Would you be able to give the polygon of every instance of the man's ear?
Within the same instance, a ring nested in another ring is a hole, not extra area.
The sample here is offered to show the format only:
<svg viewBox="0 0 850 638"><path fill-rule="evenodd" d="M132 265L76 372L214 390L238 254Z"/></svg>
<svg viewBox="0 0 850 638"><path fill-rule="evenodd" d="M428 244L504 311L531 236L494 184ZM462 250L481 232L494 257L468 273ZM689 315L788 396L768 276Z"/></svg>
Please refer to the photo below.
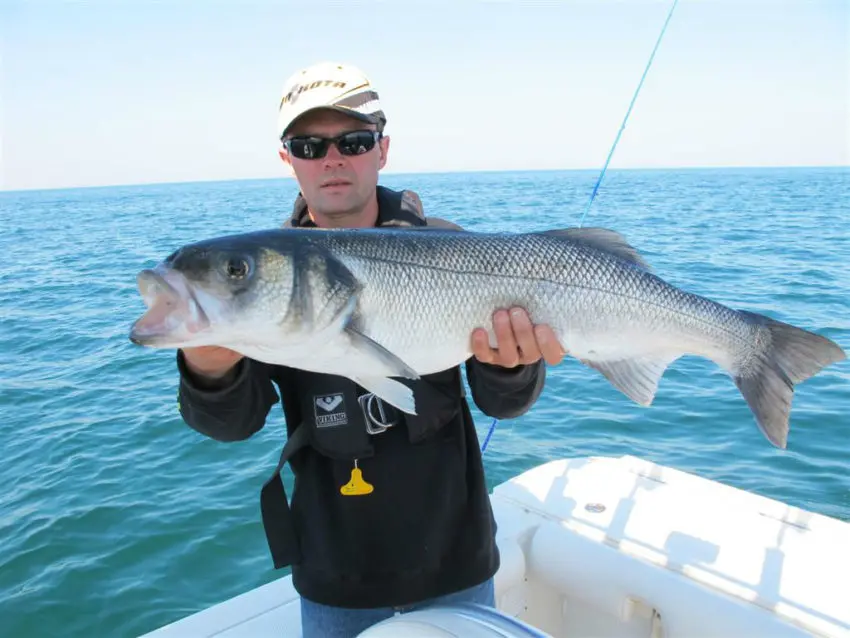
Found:
<svg viewBox="0 0 850 638"><path fill-rule="evenodd" d="M290 176L295 177L295 173L291 161L291 159L287 150L281 146L278 150L279 155L281 159L287 167L289 172Z"/></svg>
<svg viewBox="0 0 850 638"><path fill-rule="evenodd" d="M387 162L390 142L390 136L383 136L379 143L380 156L379 163L379 170L384 168Z"/></svg>

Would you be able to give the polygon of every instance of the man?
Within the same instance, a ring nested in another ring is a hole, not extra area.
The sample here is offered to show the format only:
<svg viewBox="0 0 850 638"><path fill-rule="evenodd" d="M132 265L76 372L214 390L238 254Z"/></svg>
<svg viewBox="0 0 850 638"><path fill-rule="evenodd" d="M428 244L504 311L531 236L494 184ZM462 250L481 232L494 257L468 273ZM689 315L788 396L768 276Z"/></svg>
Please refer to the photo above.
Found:
<svg viewBox="0 0 850 638"><path fill-rule="evenodd" d="M273 403L281 400L289 438L277 470L260 494L263 521L276 568L292 565L293 582L302 599L303 636L353 636L397 611L428 603L465 600L494 605L493 578L500 562L477 437L458 367L407 383L413 388L420 413L406 416L345 378L262 364L220 347L188 348L178 353L181 413L189 426L218 441L242 441L263 427ZM387 162L390 139L384 133L386 118L369 80L355 67L321 63L294 74L285 87L279 109L280 158L290 167L301 189L289 225L307 228L449 225L446 221L425 218L417 195L378 187L378 174ZM470 337L473 356L465 365L472 398L484 414L503 419L523 415L539 397L545 379L545 361L555 364L565 356L549 327L532 325L524 309L493 309L497 347L491 349L486 331L478 329ZM290 507L278 471L288 459L297 480Z"/></svg>

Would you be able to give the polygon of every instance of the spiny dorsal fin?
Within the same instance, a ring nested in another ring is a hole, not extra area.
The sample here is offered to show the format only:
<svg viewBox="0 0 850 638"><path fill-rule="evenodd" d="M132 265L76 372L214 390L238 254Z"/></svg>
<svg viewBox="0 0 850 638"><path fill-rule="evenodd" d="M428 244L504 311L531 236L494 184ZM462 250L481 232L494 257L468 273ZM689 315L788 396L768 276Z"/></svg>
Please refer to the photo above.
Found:
<svg viewBox="0 0 850 638"><path fill-rule="evenodd" d="M429 221L428 226L415 226L405 227L404 230L409 230L423 232L431 231L454 232L468 234L471 232L457 225L450 225L451 223L447 221L446 225L440 224L433 224Z"/></svg>
<svg viewBox="0 0 850 638"><path fill-rule="evenodd" d="M427 224L426 228L438 228L442 229L463 230L463 228L457 224L448 220L440 218L428 216L426 218Z"/></svg>
<svg viewBox="0 0 850 638"><path fill-rule="evenodd" d="M612 254L626 261L649 271L651 267L640 255L637 250L628 243L623 236L616 232L609 229L594 227L557 229L542 231L542 233L572 240Z"/></svg>

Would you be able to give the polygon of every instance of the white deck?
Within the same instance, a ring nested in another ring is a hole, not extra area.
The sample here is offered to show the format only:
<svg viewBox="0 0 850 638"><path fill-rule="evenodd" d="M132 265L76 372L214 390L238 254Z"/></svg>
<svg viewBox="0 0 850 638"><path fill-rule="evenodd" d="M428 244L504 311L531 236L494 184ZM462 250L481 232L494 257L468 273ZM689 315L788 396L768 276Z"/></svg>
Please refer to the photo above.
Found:
<svg viewBox="0 0 850 638"><path fill-rule="evenodd" d="M495 580L498 609L555 636L636 637L723 636L776 638L806 636L850 637L850 524L631 457L617 459L592 457L557 461L542 465L496 487L491 498L498 523L502 566ZM149 638L300 636L299 603L288 576L145 635Z"/></svg>

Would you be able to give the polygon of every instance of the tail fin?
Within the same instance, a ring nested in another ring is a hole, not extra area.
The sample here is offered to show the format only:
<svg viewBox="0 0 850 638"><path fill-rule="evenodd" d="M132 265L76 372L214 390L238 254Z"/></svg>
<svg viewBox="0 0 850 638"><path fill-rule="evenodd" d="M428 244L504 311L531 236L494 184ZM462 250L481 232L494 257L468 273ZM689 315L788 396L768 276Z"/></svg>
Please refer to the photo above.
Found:
<svg viewBox="0 0 850 638"><path fill-rule="evenodd" d="M734 377L735 382L754 414L759 427L768 440L776 446L784 449L787 444L790 411L795 385L811 377L828 365L846 359L846 354L837 344L827 338L756 313L741 311L746 319L765 328L767 332L764 348L753 363Z"/></svg>

